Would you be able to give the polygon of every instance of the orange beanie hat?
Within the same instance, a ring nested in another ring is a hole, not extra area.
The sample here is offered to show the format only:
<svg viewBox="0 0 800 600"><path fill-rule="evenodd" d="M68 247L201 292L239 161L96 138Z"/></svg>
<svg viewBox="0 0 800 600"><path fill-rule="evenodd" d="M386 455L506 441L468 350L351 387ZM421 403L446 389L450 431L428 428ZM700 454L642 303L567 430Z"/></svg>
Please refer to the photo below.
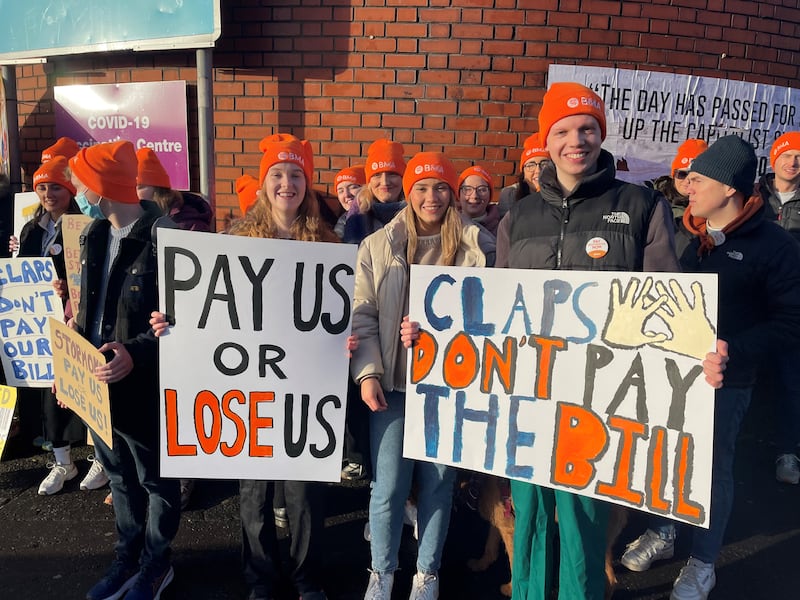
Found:
<svg viewBox="0 0 800 600"><path fill-rule="evenodd" d="M279 133L262 138L258 148L264 153L261 160L259 170L259 185L263 184L266 175L270 167L276 164L286 162L298 165L303 170L307 184L310 188L314 172L313 161L313 152L308 141L299 139L291 134L283 134Z"/></svg>
<svg viewBox="0 0 800 600"><path fill-rule="evenodd" d="M486 169L479 165L473 165L462 172L459 176L455 190L458 191L467 177L475 175L483 179L489 187L492 195L494 193L492 177Z"/></svg>
<svg viewBox="0 0 800 600"><path fill-rule="evenodd" d="M70 179L67 170L69 166L67 158L60 156L55 156L40 166L33 176L33 183L34 187L41 183L52 183L60 185L68 189L73 196L76 194L76 190Z"/></svg>
<svg viewBox="0 0 800 600"><path fill-rule="evenodd" d="M137 184L162 188L171 188L169 176L154 151L148 147L144 147L139 149L136 153L138 164Z"/></svg>
<svg viewBox="0 0 800 600"><path fill-rule="evenodd" d="M688 169L694 159L708 148L707 143L701 139L689 138L680 145L671 166L672 168L672 176L674 177L676 171L683 169Z"/></svg>
<svg viewBox="0 0 800 600"><path fill-rule="evenodd" d="M776 159L783 153L790 150L800 150L800 131L793 131L791 132L787 132L776 139L771 148L770 155L770 163L774 171Z"/></svg>
<svg viewBox="0 0 800 600"><path fill-rule="evenodd" d="M436 152L419 152L409 162L405 169L403 177L403 189L407 198L414 184L422 179L433 178L446 182L455 194L458 187L458 179L454 166L444 154Z"/></svg>
<svg viewBox="0 0 800 600"><path fill-rule="evenodd" d="M541 140L539 133L538 132L531 135L525 140L522 154L520 160L519 170L522 171L526 162L527 162L533 158L539 156L549 159L549 152L545 149L545 145Z"/></svg>
<svg viewBox="0 0 800 600"><path fill-rule="evenodd" d="M244 174L235 181L235 187L242 216L244 216L247 212L257 201L257 193L260 187L258 180L250 174Z"/></svg>
<svg viewBox="0 0 800 600"><path fill-rule="evenodd" d="M366 180L364 165L355 165L350 167L343 169L336 174L334 181L334 188L338 188L339 185L344 182L365 186Z"/></svg>
<svg viewBox="0 0 800 600"><path fill-rule="evenodd" d="M78 145L73 139L66 137L61 137L51 146L42 151L41 162L44 163L52 159L57 156L61 156L69 159L76 155L80 149Z"/></svg>
<svg viewBox="0 0 800 600"><path fill-rule="evenodd" d="M568 82L557 82L552 84L545 94L543 100L543 104L538 117L540 139L546 145L548 135L550 130L555 123L563 118L575 115L590 115L598 121L600 128L602 141L606 136L606 121L604 104L601 98L589 88L581 84Z"/></svg>
<svg viewBox="0 0 800 600"><path fill-rule="evenodd" d="M92 191L111 201L129 204L138 204L139 200L136 191L136 183L138 164L134 148L131 142L122 140L116 142L102 143L82 149L69 161L69 165L74 175Z"/></svg>
<svg viewBox="0 0 800 600"><path fill-rule="evenodd" d="M365 167L365 176L368 181L372 176L384 172L391 172L403 176L406 168L406 164L403 157L404 149L402 144L385 139L378 139L369 146L367 157L367 161Z"/></svg>

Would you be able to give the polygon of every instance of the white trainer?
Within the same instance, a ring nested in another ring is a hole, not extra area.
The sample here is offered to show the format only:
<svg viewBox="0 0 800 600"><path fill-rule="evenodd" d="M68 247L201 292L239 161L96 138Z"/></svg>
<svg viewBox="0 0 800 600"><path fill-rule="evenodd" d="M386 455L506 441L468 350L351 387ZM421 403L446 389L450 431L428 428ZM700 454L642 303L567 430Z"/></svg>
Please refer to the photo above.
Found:
<svg viewBox="0 0 800 600"><path fill-rule="evenodd" d="M675 581L671 595L669 600L706 600L711 591L715 587L716 579L714 565L709 563L705 563L694 558L689 558L687 564L681 569L680 573Z"/></svg>
<svg viewBox="0 0 800 600"><path fill-rule="evenodd" d="M642 572L648 570L654 561L668 559L672 558L674 554L674 540L661 538L657 533L648 528L641 536L631 543L626 546L626 549L620 560L621 564L630 570L636 572Z"/></svg>
<svg viewBox="0 0 800 600"><path fill-rule="evenodd" d="M86 475L82 480L80 484L80 489L85 491L98 489L104 486L109 482L109 478L102 465L93 455L88 455L87 460L92 463L92 464Z"/></svg>
<svg viewBox="0 0 800 600"><path fill-rule="evenodd" d="M39 486L38 491L38 495L51 495L56 493L63 489L64 483L76 477L78 472L74 463L63 464L55 463L48 463L47 466L51 470Z"/></svg>
<svg viewBox="0 0 800 600"><path fill-rule="evenodd" d="M432 574L417 572L412 581L412 585L409 600L438 600L439 596L439 579L436 574Z"/></svg>
<svg viewBox="0 0 800 600"><path fill-rule="evenodd" d="M796 485L800 482L800 459L794 454L781 454L776 461L776 477L777 481L784 483Z"/></svg>

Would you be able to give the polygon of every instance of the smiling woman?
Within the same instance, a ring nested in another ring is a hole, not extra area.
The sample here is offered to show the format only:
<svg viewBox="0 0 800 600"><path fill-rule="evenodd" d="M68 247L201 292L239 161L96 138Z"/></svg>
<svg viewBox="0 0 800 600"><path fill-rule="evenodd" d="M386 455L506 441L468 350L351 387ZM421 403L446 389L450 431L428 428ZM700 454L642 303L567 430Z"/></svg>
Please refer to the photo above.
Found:
<svg viewBox="0 0 800 600"><path fill-rule="evenodd" d="M410 600L438 597L438 571L449 522L454 472L446 465L403 459L402 453L405 412L406 348L400 333L408 306L409 264L484 266L493 262L494 242L490 235L459 215L455 203L458 180L452 163L441 153L421 152L408 163L402 182L408 204L386 226L367 237L359 248L354 299L353 330L361 341L351 360L351 374L360 387L361 397L370 410L370 441L374 477L369 509L371 540L371 575L364 600L390 600L397 566L404 507L410 492L412 473L418 489L419 538L417 572L413 580Z"/></svg>

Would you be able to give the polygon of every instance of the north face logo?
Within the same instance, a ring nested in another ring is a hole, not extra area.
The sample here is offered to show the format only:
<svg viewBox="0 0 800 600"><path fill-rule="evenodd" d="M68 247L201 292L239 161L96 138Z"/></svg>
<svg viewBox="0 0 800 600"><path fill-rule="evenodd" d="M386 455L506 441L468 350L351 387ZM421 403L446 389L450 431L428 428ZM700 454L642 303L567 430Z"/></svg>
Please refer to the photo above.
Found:
<svg viewBox="0 0 800 600"><path fill-rule="evenodd" d="M728 251L727 254L728 257L734 260L741 261L743 260L743 255L741 252L737 251Z"/></svg>
<svg viewBox="0 0 800 600"><path fill-rule="evenodd" d="M627 212L621 211L615 211L608 214L604 215L602 218L606 223L623 224L630 225L630 217Z"/></svg>

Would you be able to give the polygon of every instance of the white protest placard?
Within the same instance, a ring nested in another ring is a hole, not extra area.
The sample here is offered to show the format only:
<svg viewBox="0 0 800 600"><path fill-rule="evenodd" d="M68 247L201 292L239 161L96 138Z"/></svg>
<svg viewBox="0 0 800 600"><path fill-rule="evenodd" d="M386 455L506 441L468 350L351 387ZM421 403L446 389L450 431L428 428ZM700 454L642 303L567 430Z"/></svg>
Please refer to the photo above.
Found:
<svg viewBox="0 0 800 600"><path fill-rule="evenodd" d="M112 434L112 425L108 385L97 380L93 373L95 368L107 362L104 356L85 338L62 322L51 318L49 322L53 353L53 361L56 384L56 397L76 413L109 447L113 447Z"/></svg>
<svg viewBox="0 0 800 600"><path fill-rule="evenodd" d="M84 228L92 221L91 217L81 214L63 214L62 219L62 231L63 247L69 298L72 308L72 314L77 316L80 299L81 279L80 247L79 240Z"/></svg>
<svg viewBox="0 0 800 600"><path fill-rule="evenodd" d="M773 142L785 132L800 130L800 89L756 83L660 72L555 64L549 66L548 83L568 81L584 84L597 92L605 102L607 122L607 137L602 146L614 155L618 162L617 177L626 181L639 182L671 174L670 166L680 144L688 138L704 139L709 145L725 135L738 135L753 145L759 160L759 176L770 170L769 153Z"/></svg>
<svg viewBox="0 0 800 600"><path fill-rule="evenodd" d="M15 194L14 201L14 227L13 232L15 237L19 240L21 232L25 224L32 219L37 209L40 205L40 200L38 196L35 192L24 192ZM12 254L15 258L18 252L16 250ZM8 244L8 240L3 240L2 243Z"/></svg>
<svg viewBox="0 0 800 600"><path fill-rule="evenodd" d="M0 385L0 458L1 458L7 441L12 422L16 404L17 394L17 389L9 386Z"/></svg>
<svg viewBox="0 0 800 600"><path fill-rule="evenodd" d="M178 230L159 230L159 309L175 319L175 325L160 339L161 427L161 474L170 477L337 481L340 477L349 360L345 347L350 328L356 247L352 245L249 238Z"/></svg>
<svg viewBox="0 0 800 600"><path fill-rule="evenodd" d="M24 258L0 259L0 341L2 345L2 363L8 384L17 387L50 387L54 380L52 357L47 320L51 317L64 321L62 301L56 296L53 282L58 278L52 258Z"/></svg>
<svg viewBox="0 0 800 600"><path fill-rule="evenodd" d="M420 323L421 337L409 353L404 448L407 457L447 464L578 493L707 527L709 522L714 392L702 376L702 359L716 344L717 287L715 275L525 270L411 266L410 318Z"/></svg>

